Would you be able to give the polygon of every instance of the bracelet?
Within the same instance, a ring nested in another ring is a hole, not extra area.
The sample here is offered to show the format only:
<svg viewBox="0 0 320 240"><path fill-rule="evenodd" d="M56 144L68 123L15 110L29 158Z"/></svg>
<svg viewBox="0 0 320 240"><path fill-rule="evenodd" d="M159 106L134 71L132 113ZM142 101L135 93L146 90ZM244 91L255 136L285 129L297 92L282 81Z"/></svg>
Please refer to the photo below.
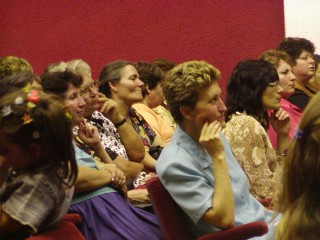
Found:
<svg viewBox="0 0 320 240"><path fill-rule="evenodd" d="M126 118L124 118L124 119L117 123L114 123L114 125L117 129L118 128L124 124L125 122L126 124Z"/></svg>

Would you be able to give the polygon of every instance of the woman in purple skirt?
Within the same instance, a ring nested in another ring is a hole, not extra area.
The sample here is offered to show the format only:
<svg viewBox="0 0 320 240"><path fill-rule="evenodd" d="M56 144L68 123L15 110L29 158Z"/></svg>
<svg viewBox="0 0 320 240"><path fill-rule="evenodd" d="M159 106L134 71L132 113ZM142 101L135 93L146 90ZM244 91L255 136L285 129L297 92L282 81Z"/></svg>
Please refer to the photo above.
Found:
<svg viewBox="0 0 320 240"><path fill-rule="evenodd" d="M61 72L49 73L42 75L42 86L44 91L50 93L54 94L62 98L69 110L72 121L74 127L79 126L78 135L75 139L74 144L79 173L78 178L75 184L75 194L68 212L78 213L82 216L83 222L79 228L86 238L90 240L101 240L128 239L133 240L162 239L162 237L156 216L151 213L135 207L126 200L125 178L123 172L113 165L111 159L104 149L99 139L99 134L96 128L88 125L83 120L83 116L85 103L79 94L82 78L67 71ZM88 144L94 151L94 155L103 161L96 160L88 150Z"/></svg>

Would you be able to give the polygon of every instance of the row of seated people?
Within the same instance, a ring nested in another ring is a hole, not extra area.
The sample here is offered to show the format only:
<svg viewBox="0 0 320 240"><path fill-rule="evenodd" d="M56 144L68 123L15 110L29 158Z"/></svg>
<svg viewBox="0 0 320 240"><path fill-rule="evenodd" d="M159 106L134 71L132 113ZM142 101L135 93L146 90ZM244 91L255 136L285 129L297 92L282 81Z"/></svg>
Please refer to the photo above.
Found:
<svg viewBox="0 0 320 240"><path fill-rule="evenodd" d="M36 169L43 174L41 167L51 165L59 177L61 170L69 180L69 185L75 184L75 192L71 200L69 192L63 201L72 201L68 211L80 213L85 222L79 228L87 239L162 239L156 217L153 213L133 206L126 200L126 196L137 205L148 206L149 199L143 183L156 172L174 199L188 216L193 234L199 236L204 233L260 220L270 222L268 236L273 237L274 222L278 221L279 216L271 221L273 212L264 209L256 199L274 197L276 192L282 189L280 171L287 152L289 130L297 128L297 123L290 123L291 114L281 109L287 106L301 114L302 110L286 101L294 94L303 95L293 87L299 75L294 66L301 70L299 61L304 60L309 72L309 82L315 71L312 55L314 48L310 50L300 43L308 40L288 38L282 41L279 46L296 42L301 51L296 59L278 50L268 51L261 55L260 60L243 60L235 68L228 81L226 107L220 97L221 91L216 81L220 74L216 68L205 62L189 62L180 64L166 74L154 64L139 62L135 64L119 61L104 65L98 81L92 80L90 66L80 59L49 65L42 76L40 88L45 92L58 97L69 110L63 115L69 116L73 130L72 143L78 168L63 169L61 161L56 165L57 160L44 154L37 155L32 165L19 167L6 163L10 169L10 180L9 185L3 184L3 189L7 189L19 171L11 169L28 170L30 175ZM2 111L2 118L14 124L12 117L16 117L18 127L0 125L6 135L24 136L25 132L19 132L21 128L36 124L37 115L33 115L42 99L41 91L30 85L37 82L30 70L21 72L3 80L2 95L11 96L11 102L5 98L3 108L10 106L11 111ZM266 133L270 122L277 140L275 144L277 151L273 148ZM17 94L7 94L19 88L26 93L21 104L16 104ZM48 136L33 129L32 136L28 145L39 142L38 132L41 136ZM20 219L3 205L8 218ZM39 230L31 224L28 224L28 232ZM38 164L43 158L52 159L44 164ZM41 140L65 146L58 141L46 140ZM10 105L22 107L26 109L15 110ZM302 134L300 130L295 136L296 142ZM4 150L4 159L10 159L15 156L7 156ZM284 202L277 209L285 210ZM200 164L206 164L212 168L205 168ZM158 160L161 150L167 146ZM63 165L74 166L74 162ZM30 119L21 118L26 115Z"/></svg>

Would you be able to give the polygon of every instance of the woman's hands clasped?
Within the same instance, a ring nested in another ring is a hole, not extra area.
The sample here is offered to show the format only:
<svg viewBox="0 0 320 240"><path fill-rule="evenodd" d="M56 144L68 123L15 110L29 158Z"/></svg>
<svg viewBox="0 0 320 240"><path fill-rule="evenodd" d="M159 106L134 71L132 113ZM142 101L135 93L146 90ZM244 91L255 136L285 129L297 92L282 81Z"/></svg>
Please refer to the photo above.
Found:
<svg viewBox="0 0 320 240"><path fill-rule="evenodd" d="M126 179L124 174L123 171L122 171L113 164L104 164L99 166L99 170L101 171L105 171L109 172L111 176L111 180L110 184L111 186L121 192L125 197L127 193L126 183Z"/></svg>

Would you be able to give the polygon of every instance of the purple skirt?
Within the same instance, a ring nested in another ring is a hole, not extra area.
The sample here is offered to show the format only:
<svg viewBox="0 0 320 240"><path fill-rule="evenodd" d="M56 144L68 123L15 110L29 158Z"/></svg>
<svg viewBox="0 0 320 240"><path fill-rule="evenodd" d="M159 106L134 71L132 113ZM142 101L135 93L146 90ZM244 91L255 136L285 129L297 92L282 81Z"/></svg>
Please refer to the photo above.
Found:
<svg viewBox="0 0 320 240"><path fill-rule="evenodd" d="M126 240L124 239L133 240L152 240L163 239L156 216L149 212L135 207L125 199L117 192L108 193L97 196L70 206L69 212L78 213L82 216L83 221L79 228L83 235L89 240Z"/></svg>

